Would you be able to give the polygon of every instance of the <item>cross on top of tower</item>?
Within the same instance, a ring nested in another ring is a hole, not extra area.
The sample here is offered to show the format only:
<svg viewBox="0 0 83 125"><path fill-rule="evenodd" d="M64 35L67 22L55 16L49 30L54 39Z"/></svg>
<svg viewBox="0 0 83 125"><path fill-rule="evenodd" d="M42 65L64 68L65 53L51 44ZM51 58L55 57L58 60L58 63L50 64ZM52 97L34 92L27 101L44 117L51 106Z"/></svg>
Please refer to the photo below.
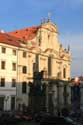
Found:
<svg viewBox="0 0 83 125"><path fill-rule="evenodd" d="M49 22L52 14L50 13L52 12L48 12L48 22Z"/></svg>

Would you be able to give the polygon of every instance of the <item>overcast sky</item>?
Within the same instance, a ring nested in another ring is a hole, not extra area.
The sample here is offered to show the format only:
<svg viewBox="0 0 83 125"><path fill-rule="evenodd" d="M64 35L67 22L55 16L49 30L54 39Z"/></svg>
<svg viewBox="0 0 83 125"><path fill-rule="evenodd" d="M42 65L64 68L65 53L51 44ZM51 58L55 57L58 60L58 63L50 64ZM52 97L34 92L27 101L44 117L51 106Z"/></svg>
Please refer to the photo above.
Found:
<svg viewBox="0 0 83 125"><path fill-rule="evenodd" d="M71 49L72 58L71 71L71 77L83 75L83 0L0 0L0 29L2 29L7 32L10 31L18 29L21 29L26 27L30 27L36 25L40 25L42 17L43 18L48 18L48 14L50 11L51 15L51 20L55 23L57 24L59 32L59 39L60 43L62 43L64 47L67 47L67 45L70 45Z"/></svg>

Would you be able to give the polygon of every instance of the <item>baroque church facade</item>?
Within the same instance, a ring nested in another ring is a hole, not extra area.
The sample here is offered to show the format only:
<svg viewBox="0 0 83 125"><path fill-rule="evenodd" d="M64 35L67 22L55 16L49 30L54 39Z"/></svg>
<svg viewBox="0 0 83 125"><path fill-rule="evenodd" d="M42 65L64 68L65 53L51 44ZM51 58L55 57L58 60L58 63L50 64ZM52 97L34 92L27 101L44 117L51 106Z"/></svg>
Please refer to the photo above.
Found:
<svg viewBox="0 0 83 125"><path fill-rule="evenodd" d="M39 72L44 71L44 75L43 77L44 81L52 79L56 80L56 79L68 81L70 79L71 57L69 47L66 49L65 50L59 41L58 36L59 34L57 26L49 20L47 22L43 22L41 25L37 26L14 31L7 33L1 33L0 41L0 45L1 51L4 47L7 51L6 53L5 51L4 57L2 51L0 54L1 59L1 63L2 67L7 67L4 69L0 69L0 77L2 81L3 84L3 81L5 85L4 86L0 86L0 98L4 110L9 110L18 108L19 104L21 105L24 104L27 106L29 105L29 93L30 89L29 85L30 81L33 85L33 76L34 72ZM13 85L15 87L12 87L12 83ZM3 101L7 99L7 101ZM15 102L15 103L12 102L16 101ZM13 53L14 55L11 54ZM3 96L3 100L2 98ZM8 106L9 104L9 108Z"/></svg>

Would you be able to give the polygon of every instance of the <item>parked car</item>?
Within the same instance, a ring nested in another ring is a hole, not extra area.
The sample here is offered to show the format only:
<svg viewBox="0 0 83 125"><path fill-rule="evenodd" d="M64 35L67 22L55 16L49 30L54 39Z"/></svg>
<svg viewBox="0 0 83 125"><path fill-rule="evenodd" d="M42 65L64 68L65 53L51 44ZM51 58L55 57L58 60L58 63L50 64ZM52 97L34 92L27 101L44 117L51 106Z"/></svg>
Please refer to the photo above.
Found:
<svg viewBox="0 0 83 125"><path fill-rule="evenodd" d="M23 113L25 114L22 114L21 118L23 119L21 120L28 121L32 121L33 119L33 118L32 114L27 113Z"/></svg>
<svg viewBox="0 0 83 125"><path fill-rule="evenodd" d="M17 114L16 112L15 118L19 121L32 121L33 119L33 118L32 114L25 112L27 113L23 113L19 112Z"/></svg>

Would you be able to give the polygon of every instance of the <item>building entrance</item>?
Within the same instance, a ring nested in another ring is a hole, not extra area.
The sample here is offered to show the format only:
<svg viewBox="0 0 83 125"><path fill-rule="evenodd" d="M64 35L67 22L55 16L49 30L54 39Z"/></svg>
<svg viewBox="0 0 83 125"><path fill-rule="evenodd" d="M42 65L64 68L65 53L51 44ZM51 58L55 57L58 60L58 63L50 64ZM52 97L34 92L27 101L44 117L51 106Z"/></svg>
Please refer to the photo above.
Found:
<svg viewBox="0 0 83 125"><path fill-rule="evenodd" d="M4 109L4 97L0 97L0 110L3 111Z"/></svg>

